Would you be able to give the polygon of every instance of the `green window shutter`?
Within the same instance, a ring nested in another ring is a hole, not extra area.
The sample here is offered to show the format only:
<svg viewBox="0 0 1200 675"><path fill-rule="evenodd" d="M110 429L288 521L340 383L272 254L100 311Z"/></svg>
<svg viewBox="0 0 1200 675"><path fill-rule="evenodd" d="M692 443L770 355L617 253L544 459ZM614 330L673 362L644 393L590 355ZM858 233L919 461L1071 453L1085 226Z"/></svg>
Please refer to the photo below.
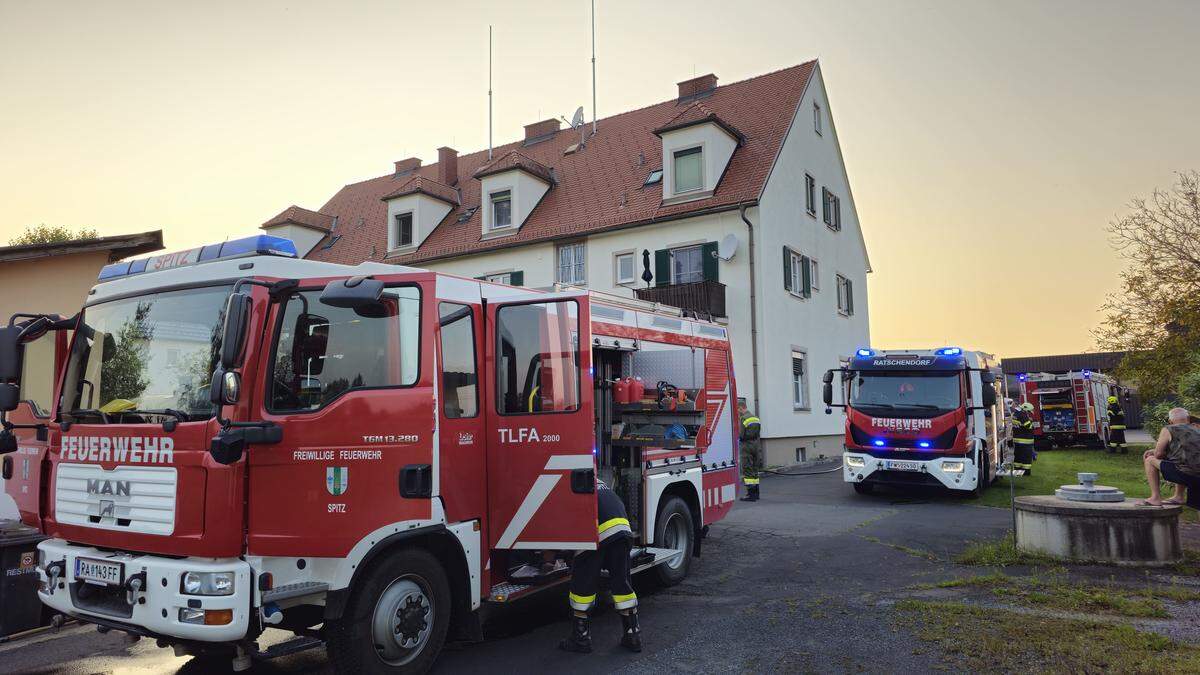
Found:
<svg viewBox="0 0 1200 675"><path fill-rule="evenodd" d="M811 297L812 293L811 264L810 258L806 256L801 256L802 276L802 295L806 298Z"/></svg>
<svg viewBox="0 0 1200 675"><path fill-rule="evenodd" d="M523 286L523 271L514 271L510 273L510 281L512 286Z"/></svg>
<svg viewBox="0 0 1200 675"><path fill-rule="evenodd" d="M716 255L718 245L717 242L709 242L702 245L701 249L703 278L707 281L719 281L719 260Z"/></svg>
<svg viewBox="0 0 1200 675"><path fill-rule="evenodd" d="M655 252L655 286L664 286L670 284L670 250L663 249Z"/></svg>
<svg viewBox="0 0 1200 675"><path fill-rule="evenodd" d="M850 316L854 314L853 285L850 279L846 279L845 288L846 286L846 302L847 312Z"/></svg>
<svg viewBox="0 0 1200 675"><path fill-rule="evenodd" d="M784 287L786 291L792 291L791 252L788 247L784 246L783 249L783 271Z"/></svg>

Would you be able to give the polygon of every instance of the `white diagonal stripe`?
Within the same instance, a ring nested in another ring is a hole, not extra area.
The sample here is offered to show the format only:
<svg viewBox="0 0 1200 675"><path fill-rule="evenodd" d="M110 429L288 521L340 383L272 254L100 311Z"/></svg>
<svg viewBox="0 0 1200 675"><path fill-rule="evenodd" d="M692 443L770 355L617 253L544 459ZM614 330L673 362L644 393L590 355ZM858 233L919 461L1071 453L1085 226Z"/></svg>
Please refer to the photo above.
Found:
<svg viewBox="0 0 1200 675"><path fill-rule="evenodd" d="M544 502L562 476L555 474L543 474L538 477L497 543L497 548L505 549L510 548L523 531L531 519Z"/></svg>
<svg viewBox="0 0 1200 675"><path fill-rule="evenodd" d="M584 469L594 468L594 457L590 454L580 454L578 455L555 455L550 457L545 468L546 471Z"/></svg>

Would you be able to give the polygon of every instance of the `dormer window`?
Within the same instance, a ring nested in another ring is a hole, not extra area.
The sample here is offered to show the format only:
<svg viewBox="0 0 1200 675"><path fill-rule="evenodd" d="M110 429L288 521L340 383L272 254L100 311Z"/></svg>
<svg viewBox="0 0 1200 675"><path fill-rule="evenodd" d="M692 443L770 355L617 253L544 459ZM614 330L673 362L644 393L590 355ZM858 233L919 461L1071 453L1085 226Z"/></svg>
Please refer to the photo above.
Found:
<svg viewBox="0 0 1200 675"><path fill-rule="evenodd" d="M411 246L414 240L413 235L413 215L411 211L407 213L399 214L395 215L395 225L396 227L395 236L396 247L404 247Z"/></svg>
<svg viewBox="0 0 1200 675"><path fill-rule="evenodd" d="M510 227L512 225L511 190L503 190L490 194L492 218L491 228L494 229Z"/></svg>
<svg viewBox="0 0 1200 675"><path fill-rule="evenodd" d="M699 190L704 187L703 169L703 147L697 146L675 151L673 155L674 181L674 193L679 194Z"/></svg>

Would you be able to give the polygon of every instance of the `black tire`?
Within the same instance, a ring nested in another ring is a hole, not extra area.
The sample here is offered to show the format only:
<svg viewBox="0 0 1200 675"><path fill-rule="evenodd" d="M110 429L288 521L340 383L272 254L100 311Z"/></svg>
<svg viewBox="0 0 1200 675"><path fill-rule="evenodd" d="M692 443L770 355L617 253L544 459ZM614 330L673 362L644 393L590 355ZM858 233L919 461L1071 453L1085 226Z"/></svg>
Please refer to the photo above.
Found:
<svg viewBox="0 0 1200 675"><path fill-rule="evenodd" d="M658 565L653 568L653 574L656 581L664 587L673 586L683 581L689 573L695 544L696 532L693 515L684 500L677 496L670 496L661 506L656 520L654 546L660 548L682 549L684 554L671 562Z"/></svg>
<svg viewBox="0 0 1200 675"><path fill-rule="evenodd" d="M969 497L974 499L980 498L986 490L990 483L990 455L986 452L980 452L980 463L977 469L977 483L974 489L969 492Z"/></svg>
<svg viewBox="0 0 1200 675"><path fill-rule="evenodd" d="M365 578L354 585L352 596L341 619L326 626L327 651L335 671L339 673L425 673L431 669L444 644L449 625L452 603L450 587L443 568L432 554L420 549L405 549L386 555L367 571ZM417 635L413 638L416 644L410 651L391 643L384 643L390 655L402 651L400 656L385 661L385 653L377 648L373 633L377 618L391 614L387 605L395 603L403 610L416 605L415 610L406 611L405 621L426 622L428 630L409 626ZM426 601L433 614L432 624L419 615ZM412 595L412 587L419 589L420 598Z"/></svg>
<svg viewBox="0 0 1200 675"><path fill-rule="evenodd" d="M874 493L875 489L875 485L870 482L863 481L861 482L852 483L855 492L860 495L870 495Z"/></svg>

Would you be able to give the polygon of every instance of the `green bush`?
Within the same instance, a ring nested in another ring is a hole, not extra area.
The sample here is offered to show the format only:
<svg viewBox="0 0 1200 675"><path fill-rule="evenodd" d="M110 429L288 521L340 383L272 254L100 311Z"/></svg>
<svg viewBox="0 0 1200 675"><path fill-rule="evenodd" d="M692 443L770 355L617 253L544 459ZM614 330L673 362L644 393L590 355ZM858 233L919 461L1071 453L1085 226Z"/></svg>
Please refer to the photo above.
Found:
<svg viewBox="0 0 1200 675"><path fill-rule="evenodd" d="M1189 367L1183 370L1174 389L1178 398L1174 400L1164 401L1156 403L1146 408L1144 412L1144 426L1152 435L1157 436L1162 427L1166 424L1169 411L1175 407L1183 407L1187 409L1194 415L1200 415L1200 354L1196 354Z"/></svg>

